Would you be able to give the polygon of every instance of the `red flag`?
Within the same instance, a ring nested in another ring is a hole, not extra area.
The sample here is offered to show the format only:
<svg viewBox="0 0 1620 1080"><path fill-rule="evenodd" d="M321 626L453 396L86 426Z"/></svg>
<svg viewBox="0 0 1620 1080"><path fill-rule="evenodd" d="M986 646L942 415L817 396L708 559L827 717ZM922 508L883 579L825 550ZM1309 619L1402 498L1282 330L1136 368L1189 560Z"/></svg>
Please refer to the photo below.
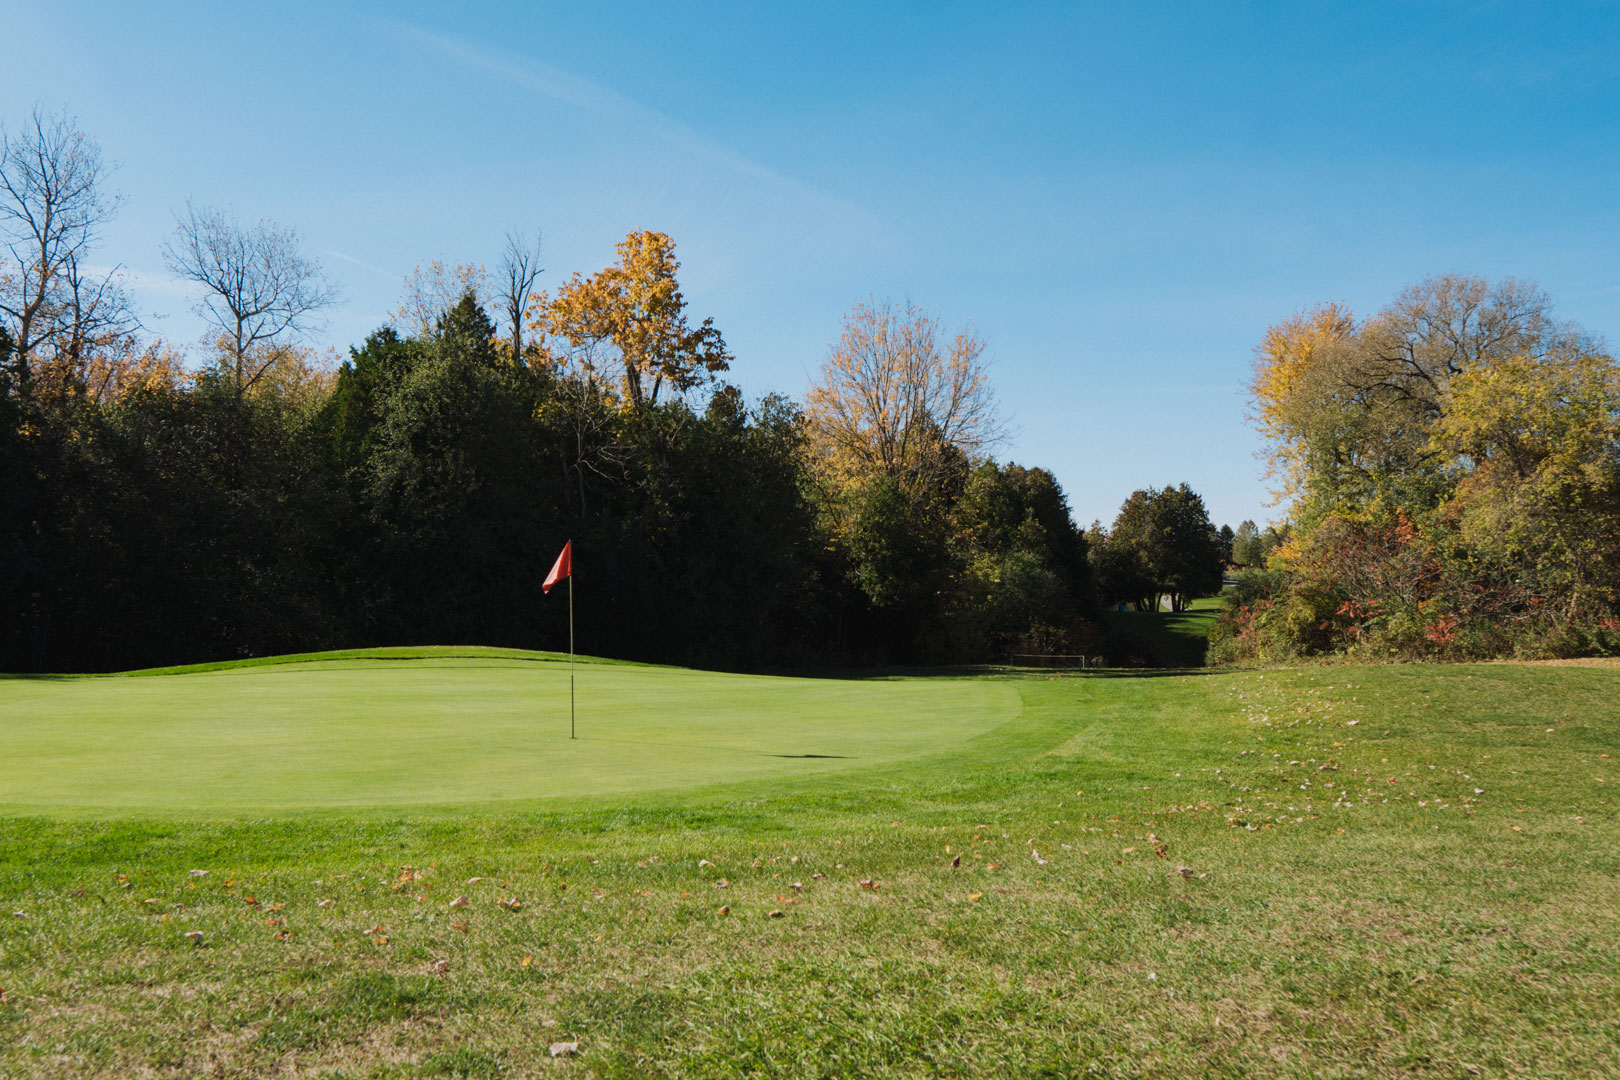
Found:
<svg viewBox="0 0 1620 1080"><path fill-rule="evenodd" d="M571 540L566 543L554 565L543 584L543 592L548 594L551 589L565 579L571 577Z"/></svg>

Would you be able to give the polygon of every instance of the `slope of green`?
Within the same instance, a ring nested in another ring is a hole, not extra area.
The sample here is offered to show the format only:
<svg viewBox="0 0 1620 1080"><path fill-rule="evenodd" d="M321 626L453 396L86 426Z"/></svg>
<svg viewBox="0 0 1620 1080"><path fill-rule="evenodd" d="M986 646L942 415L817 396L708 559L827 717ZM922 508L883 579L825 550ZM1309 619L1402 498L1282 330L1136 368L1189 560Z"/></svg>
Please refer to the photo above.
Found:
<svg viewBox="0 0 1620 1080"><path fill-rule="evenodd" d="M971 683L1016 696L1022 711L940 751L795 778L791 770L706 785L444 810L405 799L361 816L222 813L222 819L44 816L0 819L0 1076L503 1077L569 1073L605 1077L1255 1077L1550 1078L1620 1076L1620 669L1502 665L1058 677L1030 672ZM652 686L725 689L689 672ZM578 1056L553 1062L549 1044L578 1040ZM85 681L129 689L169 679ZM397 711L401 699L377 696L372 709ZM774 711L748 721L772 730Z"/></svg>
<svg viewBox="0 0 1620 1080"><path fill-rule="evenodd" d="M537 655L495 650L388 650L298 658L292 662L207 665L161 676L0 681L0 740L9 764L0 774L0 811L220 815L582 797L855 769L944 750L1017 716L1018 696L1009 686L975 680L840 680L760 677L624 664L580 663L574 672L577 738L570 739L570 668L566 662L533 662Z"/></svg>
<svg viewBox="0 0 1620 1080"><path fill-rule="evenodd" d="M1209 633L1224 604L1222 596L1194 600L1188 611L1166 612L1107 611L1102 614L1101 623L1104 632L1123 646L1123 652L1150 666L1180 668L1202 667L1205 662Z"/></svg>

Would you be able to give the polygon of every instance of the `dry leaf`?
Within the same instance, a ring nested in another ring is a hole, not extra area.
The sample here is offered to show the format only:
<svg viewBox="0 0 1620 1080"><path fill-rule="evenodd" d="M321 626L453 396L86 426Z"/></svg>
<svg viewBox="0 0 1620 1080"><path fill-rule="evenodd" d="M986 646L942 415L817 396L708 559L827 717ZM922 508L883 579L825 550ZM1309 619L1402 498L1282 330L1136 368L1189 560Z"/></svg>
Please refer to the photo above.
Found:
<svg viewBox="0 0 1620 1080"><path fill-rule="evenodd" d="M469 925L468 921L452 921L451 924L454 929L464 934L468 933Z"/></svg>
<svg viewBox="0 0 1620 1080"><path fill-rule="evenodd" d="M950 865L953 869L961 867L961 857L958 853L951 861Z"/></svg>
<svg viewBox="0 0 1620 1080"><path fill-rule="evenodd" d="M430 969L431 973L437 975L443 975L447 973L449 969L449 961L443 957L434 962Z"/></svg>
<svg viewBox="0 0 1620 1080"><path fill-rule="evenodd" d="M448 904L449 908L453 910L462 908L468 905L470 902L467 896L463 895L459 895Z"/></svg>
<svg viewBox="0 0 1620 1080"><path fill-rule="evenodd" d="M579 1051L579 1041L574 1041L551 1043L549 1049L552 1058L576 1055Z"/></svg>
<svg viewBox="0 0 1620 1080"><path fill-rule="evenodd" d="M793 882L788 886L794 890L801 890L803 887L801 882Z"/></svg>
<svg viewBox="0 0 1620 1080"><path fill-rule="evenodd" d="M878 884L870 879L863 879L858 883L860 888L875 891L879 888Z"/></svg>
<svg viewBox="0 0 1620 1080"><path fill-rule="evenodd" d="M515 912L521 909L522 903L518 897L513 897L506 900L497 901L502 907L510 911Z"/></svg>
<svg viewBox="0 0 1620 1080"><path fill-rule="evenodd" d="M1179 866L1176 871L1183 877L1190 879L1194 877L1194 872L1191 868L1184 866Z"/></svg>
<svg viewBox="0 0 1620 1080"><path fill-rule="evenodd" d="M204 936L203 932L199 930L193 930L183 935L190 940L194 946L200 946L203 944Z"/></svg>
<svg viewBox="0 0 1620 1080"><path fill-rule="evenodd" d="M387 936L379 936L372 939L373 944L378 945L386 945L389 940Z"/></svg>
<svg viewBox="0 0 1620 1080"><path fill-rule="evenodd" d="M767 917L772 918L780 918L785 917L786 912L780 909L774 909L767 913Z"/></svg>
<svg viewBox="0 0 1620 1080"><path fill-rule="evenodd" d="M206 877L210 871L199 869L193 869L188 871L189 876L196 878Z"/></svg>
<svg viewBox="0 0 1620 1080"><path fill-rule="evenodd" d="M730 909L729 905L723 905L718 910L718 915L725 916L730 913Z"/></svg>
<svg viewBox="0 0 1620 1080"><path fill-rule="evenodd" d="M979 892L973 892L969 894L968 899L972 902L977 902L982 898L983 894Z"/></svg>
<svg viewBox="0 0 1620 1080"><path fill-rule="evenodd" d="M384 925L379 923L366 932L373 935L382 934L386 929Z"/></svg>
<svg viewBox="0 0 1620 1080"><path fill-rule="evenodd" d="M328 898L324 898L317 901L317 907L325 908L333 905L334 901Z"/></svg>
<svg viewBox="0 0 1620 1080"><path fill-rule="evenodd" d="M531 966L532 962L532 953L523 957L520 962L520 966L523 968L527 968Z"/></svg>

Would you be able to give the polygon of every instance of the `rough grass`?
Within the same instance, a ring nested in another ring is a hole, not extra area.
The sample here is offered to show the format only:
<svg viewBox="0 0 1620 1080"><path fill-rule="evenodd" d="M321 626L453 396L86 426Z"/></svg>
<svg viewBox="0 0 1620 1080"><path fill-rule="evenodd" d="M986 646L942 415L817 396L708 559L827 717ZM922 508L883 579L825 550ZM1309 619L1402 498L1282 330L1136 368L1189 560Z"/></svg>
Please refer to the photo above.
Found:
<svg viewBox="0 0 1620 1080"><path fill-rule="evenodd" d="M1620 671L1483 664L1441 668L1344 668L1135 678L1003 676L1025 705L1020 716L945 753L849 772L445 815L405 809L393 816L92 821L54 815L0 820L0 1074L11 1076L525 1076L882 1076L1577 1077L1620 1075L1620 962L1612 943L1620 899ZM550 1042L579 1040L579 1056L552 1061Z"/></svg>

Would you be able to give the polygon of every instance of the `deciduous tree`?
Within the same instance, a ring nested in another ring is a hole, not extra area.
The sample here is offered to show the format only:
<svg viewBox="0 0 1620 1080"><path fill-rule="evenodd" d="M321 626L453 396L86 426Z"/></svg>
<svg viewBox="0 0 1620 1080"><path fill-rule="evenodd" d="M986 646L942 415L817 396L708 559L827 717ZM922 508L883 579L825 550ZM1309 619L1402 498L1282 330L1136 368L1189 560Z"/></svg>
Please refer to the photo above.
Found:
<svg viewBox="0 0 1620 1080"><path fill-rule="evenodd" d="M674 241L665 233L637 230L618 245L619 261L586 279L577 273L560 287L554 300L539 293L532 325L545 338L555 359L570 361L593 377L607 376L627 406L634 409L657 404L665 387L678 395L712 382L718 373L728 370L732 358L710 317L694 328L688 322L685 299L678 284Z"/></svg>
<svg viewBox="0 0 1620 1080"><path fill-rule="evenodd" d="M258 347L300 335L316 324L322 312L340 299L336 287L324 279L320 265L301 253L296 232L263 220L250 228L222 210L188 205L177 221L176 232L165 247L165 259L172 272L204 289L196 311L225 334L229 370L238 393L244 392L262 377L275 358L258 353Z"/></svg>

